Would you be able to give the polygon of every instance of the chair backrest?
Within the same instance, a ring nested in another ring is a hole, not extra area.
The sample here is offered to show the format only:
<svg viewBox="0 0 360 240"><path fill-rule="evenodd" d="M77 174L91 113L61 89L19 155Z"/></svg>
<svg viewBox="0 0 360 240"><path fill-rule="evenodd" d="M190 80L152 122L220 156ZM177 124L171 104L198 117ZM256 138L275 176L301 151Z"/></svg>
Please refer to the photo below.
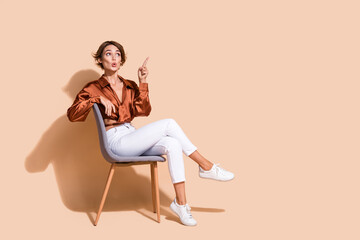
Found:
<svg viewBox="0 0 360 240"><path fill-rule="evenodd" d="M113 154L109 148L108 140L107 138L105 125L100 111L99 107L97 103L94 103L93 106L93 111L94 113L97 126L98 133L100 145L101 150L102 154L107 161L112 162L113 162L111 159Z"/></svg>

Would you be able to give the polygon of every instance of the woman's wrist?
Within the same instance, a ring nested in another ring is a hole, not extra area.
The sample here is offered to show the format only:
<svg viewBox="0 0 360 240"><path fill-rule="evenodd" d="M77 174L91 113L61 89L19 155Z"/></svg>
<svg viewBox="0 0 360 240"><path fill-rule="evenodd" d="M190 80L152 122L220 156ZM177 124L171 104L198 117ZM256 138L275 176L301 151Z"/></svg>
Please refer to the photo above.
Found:
<svg viewBox="0 0 360 240"><path fill-rule="evenodd" d="M139 83L147 83L147 80L146 79L142 80L139 79Z"/></svg>

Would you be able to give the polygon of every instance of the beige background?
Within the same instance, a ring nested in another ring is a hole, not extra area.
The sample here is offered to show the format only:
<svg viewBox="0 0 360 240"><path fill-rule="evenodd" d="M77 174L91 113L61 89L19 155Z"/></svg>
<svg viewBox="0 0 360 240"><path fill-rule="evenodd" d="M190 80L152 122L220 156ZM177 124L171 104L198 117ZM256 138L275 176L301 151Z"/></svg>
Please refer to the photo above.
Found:
<svg viewBox="0 0 360 240"><path fill-rule="evenodd" d="M222 239L228 236L232 239L359 239L360 210L359 205L359 68L360 59L359 36L359 1L85 1L35 1L0 2L2 90L1 150L1 239L97 239L105 237L119 239L149 239L152 234L159 239L184 239L189 238ZM197 165L185 156L188 200L199 223L196 228L182 226L168 208L174 194L166 163L160 165L161 224L154 222L155 216L152 212L148 167L118 169L98 227L93 227L92 221L99 202L109 165L101 158L92 112L84 123L69 123L65 114L76 94L86 82L97 79L102 72L95 66L91 54L105 40L116 40L123 44L129 59L120 72L122 76L137 81L137 69L148 55L150 97L153 108L150 117L133 120L136 127L164 118L174 118L206 157L237 174L235 181L223 183L201 179L197 176Z"/></svg>

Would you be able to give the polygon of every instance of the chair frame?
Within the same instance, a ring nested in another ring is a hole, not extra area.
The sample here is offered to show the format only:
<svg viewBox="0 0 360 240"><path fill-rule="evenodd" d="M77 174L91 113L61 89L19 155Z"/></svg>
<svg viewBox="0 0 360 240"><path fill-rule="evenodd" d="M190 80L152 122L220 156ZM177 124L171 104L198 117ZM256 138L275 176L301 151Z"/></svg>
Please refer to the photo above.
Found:
<svg viewBox="0 0 360 240"><path fill-rule="evenodd" d="M122 167L126 166L139 165L150 164L151 176L152 199L153 205L153 212L158 214L157 215L157 222L160 223L160 201L159 192L158 177L158 173L157 162L136 162L132 163L112 163L110 169L106 183L104 191L99 208L96 219L94 225L96 226L98 222L103 208L105 203L106 199L116 167Z"/></svg>
<svg viewBox="0 0 360 240"><path fill-rule="evenodd" d="M160 201L159 190L158 171L158 167L157 162L163 162L167 159L161 156L138 156L124 157L115 155L109 148L108 145L105 127L102 116L97 103L94 103L93 110L95 117L97 125L100 144L101 151L104 158L111 164L105 187L100 204L94 224L95 227L97 225L103 208L106 200L116 167L124 167L136 165L141 165L150 164L151 180L152 198L153 208L153 212L157 214L157 222L160 223Z"/></svg>

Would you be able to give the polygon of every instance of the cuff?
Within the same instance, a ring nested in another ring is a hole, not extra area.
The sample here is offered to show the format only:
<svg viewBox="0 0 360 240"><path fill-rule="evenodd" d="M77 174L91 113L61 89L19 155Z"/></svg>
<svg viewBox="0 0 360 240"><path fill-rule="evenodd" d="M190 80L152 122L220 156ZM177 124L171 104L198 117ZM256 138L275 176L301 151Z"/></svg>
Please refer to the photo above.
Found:
<svg viewBox="0 0 360 240"><path fill-rule="evenodd" d="M139 86L139 90L142 91L148 91L148 83L140 83Z"/></svg>
<svg viewBox="0 0 360 240"><path fill-rule="evenodd" d="M100 103L100 96L98 96L91 98L90 101L92 103Z"/></svg>

